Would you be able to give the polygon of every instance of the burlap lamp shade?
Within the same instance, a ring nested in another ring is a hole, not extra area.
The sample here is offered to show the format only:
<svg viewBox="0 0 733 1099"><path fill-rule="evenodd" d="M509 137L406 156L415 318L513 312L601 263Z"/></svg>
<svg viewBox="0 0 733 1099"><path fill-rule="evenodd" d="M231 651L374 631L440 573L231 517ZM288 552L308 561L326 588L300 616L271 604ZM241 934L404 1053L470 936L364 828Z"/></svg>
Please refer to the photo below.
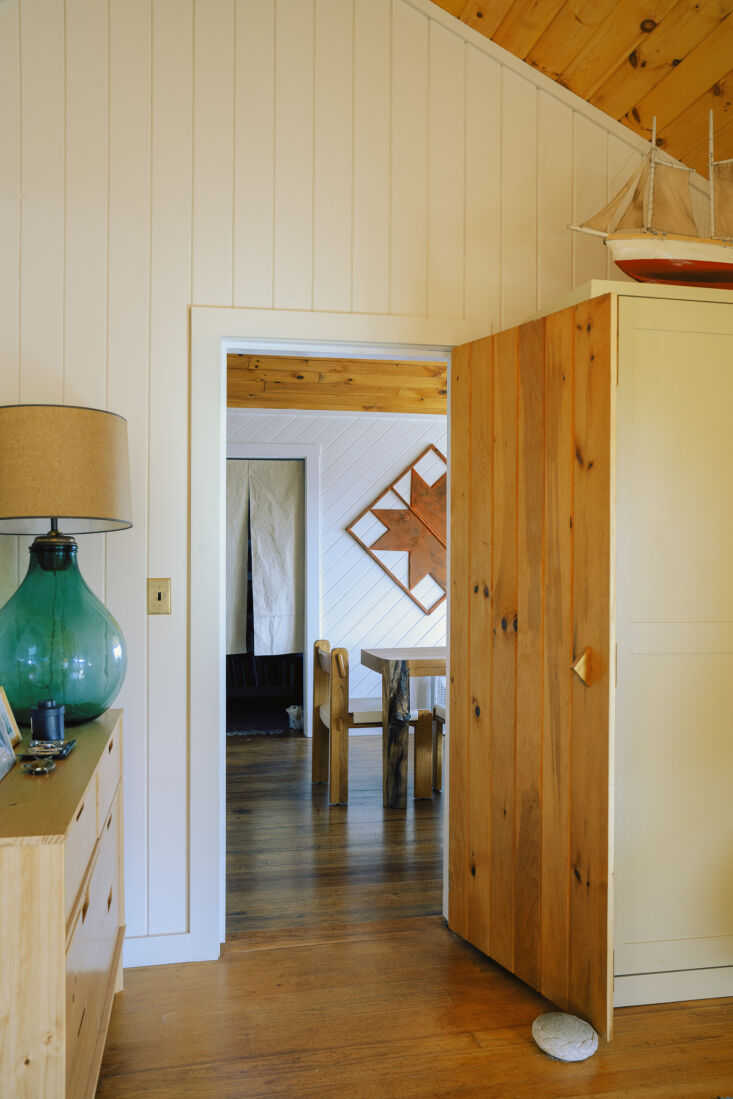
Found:
<svg viewBox="0 0 733 1099"><path fill-rule="evenodd" d="M40 534L48 530L50 517L58 518L58 529L69 535L116 530L132 526L126 421L120 416L101 410L80 407L52 405L0 406L0 534Z"/></svg>

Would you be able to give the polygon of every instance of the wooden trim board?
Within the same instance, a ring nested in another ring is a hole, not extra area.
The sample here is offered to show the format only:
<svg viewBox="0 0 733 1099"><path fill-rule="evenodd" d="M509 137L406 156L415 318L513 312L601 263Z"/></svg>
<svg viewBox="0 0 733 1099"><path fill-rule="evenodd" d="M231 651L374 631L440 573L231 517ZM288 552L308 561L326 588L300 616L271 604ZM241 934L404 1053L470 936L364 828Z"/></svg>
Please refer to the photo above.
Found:
<svg viewBox="0 0 733 1099"><path fill-rule="evenodd" d="M447 368L445 362L392 361L357 359L333 359L229 353L227 357L227 407L299 409L330 411L352 411L421 414L447 414Z"/></svg>

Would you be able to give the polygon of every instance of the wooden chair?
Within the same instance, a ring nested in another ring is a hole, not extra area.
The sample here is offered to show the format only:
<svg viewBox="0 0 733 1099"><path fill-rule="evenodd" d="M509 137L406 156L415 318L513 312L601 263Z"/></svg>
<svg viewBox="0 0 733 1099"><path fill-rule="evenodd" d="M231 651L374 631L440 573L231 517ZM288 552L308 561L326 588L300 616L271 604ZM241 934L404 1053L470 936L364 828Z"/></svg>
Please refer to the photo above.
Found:
<svg viewBox="0 0 733 1099"><path fill-rule="evenodd" d="M349 651L343 648L331 649L328 640L317 640L314 646L313 732L312 743L312 783L329 785L329 804L344 804L348 803L348 735L351 728L383 728L383 716L379 699L349 698ZM415 730L414 745L414 798L431 797L436 763L432 760L435 741L431 711L423 710L409 720Z"/></svg>

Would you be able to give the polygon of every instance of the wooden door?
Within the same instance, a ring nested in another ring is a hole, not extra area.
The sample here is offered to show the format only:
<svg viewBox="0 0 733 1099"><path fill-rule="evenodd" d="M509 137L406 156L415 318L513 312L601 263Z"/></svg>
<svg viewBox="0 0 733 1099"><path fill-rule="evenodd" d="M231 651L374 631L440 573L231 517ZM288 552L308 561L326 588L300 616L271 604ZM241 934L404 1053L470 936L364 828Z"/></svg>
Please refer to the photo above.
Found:
<svg viewBox="0 0 733 1099"><path fill-rule="evenodd" d="M616 298L608 295L456 349L452 355L451 404L450 758L449 927L564 1009L588 1019L603 1036L610 1037L612 1020L612 973L610 816L613 593L612 532Z"/></svg>

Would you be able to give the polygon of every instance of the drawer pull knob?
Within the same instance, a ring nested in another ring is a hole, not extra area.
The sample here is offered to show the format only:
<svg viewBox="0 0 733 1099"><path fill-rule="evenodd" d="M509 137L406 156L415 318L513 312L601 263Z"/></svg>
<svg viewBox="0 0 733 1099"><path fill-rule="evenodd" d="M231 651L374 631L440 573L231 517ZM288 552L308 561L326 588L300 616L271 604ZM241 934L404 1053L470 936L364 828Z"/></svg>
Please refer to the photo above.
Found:
<svg viewBox="0 0 733 1099"><path fill-rule="evenodd" d="M113 749L114 743L114 739L111 739L108 745L108 753L111 753Z"/></svg>
<svg viewBox="0 0 733 1099"><path fill-rule="evenodd" d="M107 821L106 828L108 831L111 826L112 820L112 815L110 814Z"/></svg>
<svg viewBox="0 0 733 1099"><path fill-rule="evenodd" d="M78 822L83 812L85 805L84 801L76 814L76 821Z"/></svg>
<svg viewBox="0 0 733 1099"><path fill-rule="evenodd" d="M113 888L111 888L108 896L107 903L107 909L109 913L110 908L111 908L113 896Z"/></svg>
<svg viewBox="0 0 733 1099"><path fill-rule="evenodd" d="M86 1010L86 1006L85 1006L82 1013L77 1033L77 1039L81 1033L82 1028L84 1021Z"/></svg>
<svg viewBox="0 0 733 1099"><path fill-rule="evenodd" d="M84 902L82 909L81 915L82 923L84 923L86 918L90 903L89 896L87 895Z"/></svg>

